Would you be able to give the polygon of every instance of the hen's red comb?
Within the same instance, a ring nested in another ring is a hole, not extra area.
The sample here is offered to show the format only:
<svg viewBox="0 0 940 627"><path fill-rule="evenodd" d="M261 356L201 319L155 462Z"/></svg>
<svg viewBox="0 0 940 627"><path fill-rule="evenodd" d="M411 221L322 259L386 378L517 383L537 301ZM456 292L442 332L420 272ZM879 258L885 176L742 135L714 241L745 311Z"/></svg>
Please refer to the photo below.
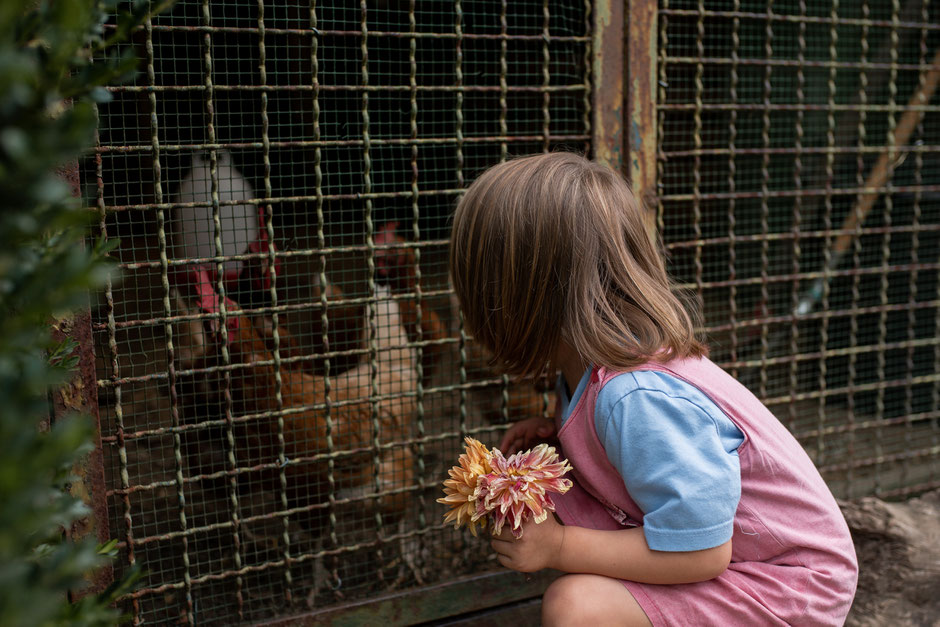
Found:
<svg viewBox="0 0 940 627"><path fill-rule="evenodd" d="M392 221L384 224L378 228L374 237L374 243L380 245L395 243L398 239L396 233L399 223L396 221Z"/></svg>
<svg viewBox="0 0 940 627"><path fill-rule="evenodd" d="M207 266L197 265L181 269L173 274L178 287L185 290L188 296L192 299L203 312L217 314L221 312L222 299L216 291L212 281L213 274ZM226 313L233 313L241 308L233 301L227 297L224 300L226 308ZM234 316L226 318L226 325L230 331L238 328L238 318Z"/></svg>

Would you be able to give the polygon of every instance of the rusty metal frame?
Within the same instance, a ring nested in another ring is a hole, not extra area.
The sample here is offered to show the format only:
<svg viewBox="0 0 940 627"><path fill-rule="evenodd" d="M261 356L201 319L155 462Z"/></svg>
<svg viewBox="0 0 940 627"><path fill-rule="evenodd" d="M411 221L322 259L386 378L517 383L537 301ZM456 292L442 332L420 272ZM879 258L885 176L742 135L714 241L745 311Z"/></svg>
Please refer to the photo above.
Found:
<svg viewBox="0 0 940 627"><path fill-rule="evenodd" d="M628 158L627 170L635 194L644 201L647 207L655 206L652 197L656 194L657 110L657 5L656 0L630 0L628 4L626 34L626 90L625 94L627 131L624 136ZM652 231L656 227L651 220L649 224Z"/></svg>
<svg viewBox="0 0 940 627"><path fill-rule="evenodd" d="M110 539L100 422L90 308L86 305L78 311L67 316L52 319L50 331L52 339L57 342L72 340L76 346L78 365L70 380L51 392L51 421L67 419L71 413L89 414L94 423L93 449L76 462L72 472L76 479L69 487L72 495L82 500L88 508L89 514L74 521L65 531L65 536L71 540L80 540L93 535L101 545ZM103 591L113 581L113 567L108 564L86 575L88 586L82 590L73 592L76 596ZM58 175L71 185L73 196L80 196L79 164L75 162L62 169Z"/></svg>
<svg viewBox="0 0 940 627"><path fill-rule="evenodd" d="M605 0L596 2L593 8L592 57L591 76L593 108L592 133L593 152L595 160L623 173L624 135L623 131L624 109L623 89L624 85L624 2L620 0Z"/></svg>
<svg viewBox="0 0 940 627"><path fill-rule="evenodd" d="M100 543L108 542L109 538L105 482L103 468L94 357L93 353L90 310L85 308L64 318L54 320L51 329L54 341L73 340L77 345L78 368L70 380L55 390L52 395L53 420L67 419L69 414L77 412L91 416L95 427L94 450L77 463L74 472L80 483L72 483L72 492L84 501L91 511L90 515L75 522L67 532L69 538L80 539L93 534Z"/></svg>
<svg viewBox="0 0 940 627"><path fill-rule="evenodd" d="M649 233L655 233L655 204L657 164L657 4L655 0L615 0L608 2L598 2L594 8L592 84L594 105L592 136L595 160L623 173L630 182L636 195L648 210L646 216Z"/></svg>

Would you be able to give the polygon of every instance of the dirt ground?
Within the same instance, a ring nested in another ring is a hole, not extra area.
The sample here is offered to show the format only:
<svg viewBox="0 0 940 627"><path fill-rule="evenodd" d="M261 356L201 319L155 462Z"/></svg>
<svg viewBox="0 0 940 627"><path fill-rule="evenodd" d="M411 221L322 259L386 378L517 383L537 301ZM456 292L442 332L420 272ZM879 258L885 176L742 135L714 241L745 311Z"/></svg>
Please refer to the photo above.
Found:
<svg viewBox="0 0 940 627"><path fill-rule="evenodd" d="M903 502L887 502L871 497L840 503L854 538L859 562L859 581L856 599L846 623L849 627L940 626L940 489Z"/></svg>

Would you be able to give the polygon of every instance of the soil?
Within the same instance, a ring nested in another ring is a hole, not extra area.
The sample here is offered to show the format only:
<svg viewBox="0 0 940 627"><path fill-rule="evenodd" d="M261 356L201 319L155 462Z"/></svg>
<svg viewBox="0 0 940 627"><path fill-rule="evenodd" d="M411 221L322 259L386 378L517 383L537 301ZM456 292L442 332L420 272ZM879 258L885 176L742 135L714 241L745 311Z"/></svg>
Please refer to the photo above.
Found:
<svg viewBox="0 0 940 627"><path fill-rule="evenodd" d="M856 598L846 623L850 627L919 626L940 626L940 489L903 502L888 502L872 497L840 503L854 538L859 565L859 579Z"/></svg>

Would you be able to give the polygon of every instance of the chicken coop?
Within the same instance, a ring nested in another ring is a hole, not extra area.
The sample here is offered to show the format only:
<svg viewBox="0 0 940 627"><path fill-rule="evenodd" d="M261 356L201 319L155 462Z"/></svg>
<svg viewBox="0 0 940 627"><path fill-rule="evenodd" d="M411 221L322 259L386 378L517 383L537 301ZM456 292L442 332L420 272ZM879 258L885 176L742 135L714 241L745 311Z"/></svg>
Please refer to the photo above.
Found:
<svg viewBox="0 0 940 627"><path fill-rule="evenodd" d="M750 387L805 446L837 497L903 497L940 486L940 3L930 0L760 0L537 0L302 2L298 0L179 0L127 41L141 60L134 80L110 87L111 101L99 105L96 147L79 165L83 195L97 217L90 237L111 242L120 271L91 301L85 317L86 403L98 417L100 445L83 473L98 537L119 540L115 575L139 566L143 580L120 601L135 624L406 624L443 620L503 608L504 616L526 616L551 575L528 578L499 568L485 540L443 525L440 485L470 435L492 446L511 421L552 411L551 391L543 383L512 381L497 372L463 327L447 278L449 218L463 190L486 167L516 156L559 149L583 153L622 171L648 206L650 226L659 228L673 277L699 302L713 359Z"/></svg>

